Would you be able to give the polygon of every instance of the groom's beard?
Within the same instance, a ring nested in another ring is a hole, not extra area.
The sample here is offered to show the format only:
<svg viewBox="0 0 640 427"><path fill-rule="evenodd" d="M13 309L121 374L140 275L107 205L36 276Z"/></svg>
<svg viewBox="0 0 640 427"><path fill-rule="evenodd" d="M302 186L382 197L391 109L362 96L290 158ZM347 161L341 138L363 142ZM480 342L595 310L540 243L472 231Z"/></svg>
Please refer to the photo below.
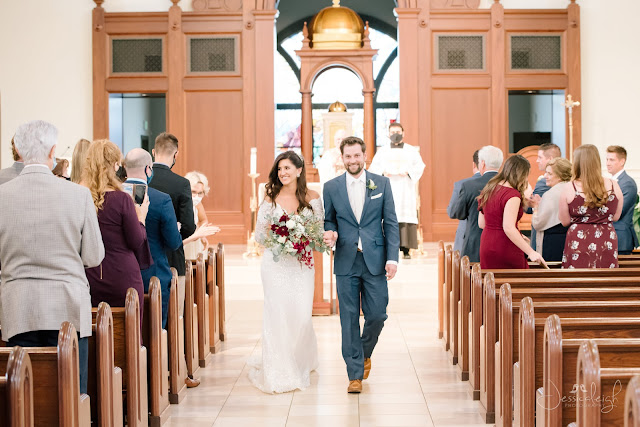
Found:
<svg viewBox="0 0 640 427"><path fill-rule="evenodd" d="M347 166L346 169L351 175L357 175L363 170L364 164L365 163L360 163L358 164L352 164Z"/></svg>

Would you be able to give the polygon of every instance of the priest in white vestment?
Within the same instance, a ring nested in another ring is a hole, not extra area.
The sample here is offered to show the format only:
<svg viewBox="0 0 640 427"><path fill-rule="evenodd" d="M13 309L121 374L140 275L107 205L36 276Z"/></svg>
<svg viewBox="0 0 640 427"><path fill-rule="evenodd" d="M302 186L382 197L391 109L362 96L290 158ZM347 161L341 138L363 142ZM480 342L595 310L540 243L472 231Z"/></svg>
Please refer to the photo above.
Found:
<svg viewBox="0 0 640 427"><path fill-rule="evenodd" d="M423 173L425 166L421 158L418 148L407 144L403 142L404 132L402 125L396 122L389 125L389 136L391 143L378 149L369 168L370 172L388 177L390 181L400 230L400 247L405 259L410 258L410 249L418 249L417 232L418 217L417 212L417 184Z"/></svg>
<svg viewBox="0 0 640 427"><path fill-rule="evenodd" d="M343 139L347 136L345 130L339 129L334 136L334 147L326 150L324 152L318 163L319 178L322 186L328 181L344 173L345 169L340 149L340 145Z"/></svg>

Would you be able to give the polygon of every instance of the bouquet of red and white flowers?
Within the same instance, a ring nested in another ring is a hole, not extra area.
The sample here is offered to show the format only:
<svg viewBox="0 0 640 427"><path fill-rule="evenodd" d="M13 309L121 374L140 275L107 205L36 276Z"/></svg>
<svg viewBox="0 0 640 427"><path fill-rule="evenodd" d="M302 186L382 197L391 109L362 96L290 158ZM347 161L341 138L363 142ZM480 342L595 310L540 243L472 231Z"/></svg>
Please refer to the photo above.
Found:
<svg viewBox="0 0 640 427"><path fill-rule="evenodd" d="M323 230L321 220L308 209L304 209L302 212L290 215L286 213L279 217L275 216L270 219L271 224L268 230L264 246L270 249L273 255L274 261L278 262L281 256L288 255L296 258L301 263L312 269L313 265L313 251L328 252L329 248L323 243Z"/></svg>

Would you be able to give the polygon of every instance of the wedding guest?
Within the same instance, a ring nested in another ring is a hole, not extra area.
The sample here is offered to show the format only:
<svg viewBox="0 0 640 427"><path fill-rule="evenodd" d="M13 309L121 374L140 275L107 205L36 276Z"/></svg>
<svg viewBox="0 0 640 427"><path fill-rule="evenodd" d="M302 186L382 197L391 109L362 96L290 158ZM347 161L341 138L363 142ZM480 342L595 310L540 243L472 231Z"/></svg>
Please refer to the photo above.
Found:
<svg viewBox="0 0 640 427"><path fill-rule="evenodd" d="M138 293L141 317L143 309L144 288L140 271L150 266L152 262L145 226L149 203L147 195L142 205L134 204L132 196L122 191L122 185L116 177L116 171L120 167L122 155L118 147L110 140L97 140L92 143L87 151L82 177L82 185L86 186L91 192L105 248L105 256L101 265L86 270L91 292L92 307L97 307L103 300L113 307L124 307L127 290L133 287Z"/></svg>
<svg viewBox="0 0 640 427"><path fill-rule="evenodd" d="M197 227L196 232L183 241L185 256L186 259L194 260L197 259L198 254L208 249L209 243L206 236L214 234L220 229L209 224L206 212L202 203L203 198L208 195L210 190L207 177L200 172L192 171L184 175L190 182L193 203L194 217Z"/></svg>
<svg viewBox="0 0 640 427"><path fill-rule="evenodd" d="M638 200L638 190L635 180L628 175L624 169L627 158L627 150L621 146L613 145L607 148L606 162L607 170L612 175L612 179L617 181L623 194L623 204L621 218L613 224L618 237L618 254L630 254L634 248L638 246L638 239L633 226L633 212Z"/></svg>
<svg viewBox="0 0 640 427"><path fill-rule="evenodd" d="M570 226L567 233L562 261L564 268L618 268L618 238L612 223L620 218L622 211L622 192L617 182L602 176L600 156L598 150L594 145L587 144L579 147L575 150L571 185L566 186L559 203L559 219L564 226Z"/></svg>
<svg viewBox="0 0 640 427"><path fill-rule="evenodd" d="M527 269L528 265L525 255L535 262L544 262L541 255L532 249L528 240L519 232L518 223L523 214L523 202L527 188L529 187L528 180L530 165L527 159L520 155L513 155L506 160L501 171L488 182L478 198L478 224L482 231L480 246L480 264L482 269Z"/></svg>
<svg viewBox="0 0 640 427"><path fill-rule="evenodd" d="M478 154L479 150L476 150L473 154L473 161L472 168L473 174L472 176L455 182L454 185L450 201L447 207L447 212L450 218L453 218L452 208L457 202L462 184L467 181L481 176L478 167ZM467 221L466 219L464 220L459 220L458 226L456 230L454 245L454 250L462 251L464 235L466 227Z"/></svg>
<svg viewBox="0 0 640 427"><path fill-rule="evenodd" d="M0 170L0 185L5 183L18 176L22 171L24 167L24 163L20 154L16 151L15 145L14 138L12 138L11 143L11 149L14 162L13 165L7 168Z"/></svg>
<svg viewBox="0 0 640 427"><path fill-rule="evenodd" d="M38 347L57 346L60 325L67 320L74 325L79 337L78 344L80 392L87 393L88 365L88 342L92 332L91 296L84 267L93 267L101 264L105 251L91 195L86 188L58 179L51 173L58 133L54 126L44 121L33 121L19 126L12 146L14 156L24 160L25 166L21 174L11 181L0 186L0 249L0 261L2 268L2 281L0 285L0 322L2 326L2 338L9 346Z"/></svg>
<svg viewBox="0 0 640 427"><path fill-rule="evenodd" d="M70 177L72 182L76 183L80 183L81 177L84 161L86 157L86 152L91 142L85 139L80 139L76 144L72 155L71 168L71 172Z"/></svg>
<svg viewBox="0 0 640 427"><path fill-rule="evenodd" d="M565 159L558 157L548 162L546 168L545 175L545 180L546 184L550 189L544 193L534 213L532 220L532 225L536 231L536 251L541 254L546 261L561 261L565 244L567 229L564 225L562 225L558 216L560 198L567 184L571 179L571 162Z"/></svg>
<svg viewBox="0 0 640 427"><path fill-rule="evenodd" d="M146 232L153 261L153 265L141 271L145 294L148 293L151 277L157 277L160 281L162 297L162 328L166 327L172 275L166 253L177 249L183 242L177 226L177 222L170 196L152 188L148 188L149 207L145 223ZM151 156L147 151L141 148L134 148L126 155L124 163L127 175L126 183L146 186L153 179L153 164Z"/></svg>

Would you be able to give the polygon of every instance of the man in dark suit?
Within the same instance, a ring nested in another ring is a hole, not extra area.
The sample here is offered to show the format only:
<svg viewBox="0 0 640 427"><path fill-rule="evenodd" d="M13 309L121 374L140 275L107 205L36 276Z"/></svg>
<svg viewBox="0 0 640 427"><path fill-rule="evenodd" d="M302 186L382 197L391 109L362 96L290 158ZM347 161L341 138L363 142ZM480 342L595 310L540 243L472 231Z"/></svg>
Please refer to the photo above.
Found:
<svg viewBox="0 0 640 427"><path fill-rule="evenodd" d="M544 143L539 146L537 158L536 162L539 170L543 174L539 176L532 194L527 202L529 206L525 209L525 213L532 214L537 207L542 197L551 187L547 186L544 174L546 171L547 164L553 159L561 156L561 150L556 144L550 143ZM531 237L530 242L532 248L536 249L536 231L532 224L531 229Z"/></svg>
<svg viewBox="0 0 640 427"><path fill-rule="evenodd" d="M192 235L196 229L190 183L187 179L178 175L171 171L178 154L178 139L170 133L164 132L156 137L155 146L152 151L155 161L153 165L154 177L149 186L169 195L172 201L177 221L180 225L179 229L183 240ZM185 257L182 243L177 250L166 252L170 267L176 268L178 274L178 284L179 312L183 315L185 296ZM199 385L199 380L187 378L187 387L194 387Z"/></svg>
<svg viewBox="0 0 640 427"><path fill-rule="evenodd" d="M462 256L468 256L471 262L479 262L480 240L482 232L478 225L478 205L477 198L488 181L495 176L503 161L503 152L498 148L490 145L481 148L478 153L480 177L468 180L461 185L458 197L450 207L450 217L454 219L467 220L462 250Z"/></svg>
<svg viewBox="0 0 640 427"><path fill-rule="evenodd" d="M0 185L5 183L18 176L22 171L24 167L23 161L20 155L17 151L15 147L14 139L12 137L11 144L12 154L14 161L13 165L7 168L0 170Z"/></svg>
<svg viewBox="0 0 640 427"><path fill-rule="evenodd" d="M154 265L141 271L146 294L148 291L151 277L155 276L160 280L162 295L162 327L166 328L170 290L172 276L166 253L177 250L182 244L182 238L177 226L177 220L170 196L153 188L148 188L149 206L145 226ZM151 155L145 150L136 147L128 153L124 161L127 177L126 183L147 185L153 177L153 164Z"/></svg>
<svg viewBox="0 0 640 427"><path fill-rule="evenodd" d="M618 237L618 254L630 254L634 248L638 246L638 239L633 226L633 212L638 200L638 192L636 182L623 170L626 163L627 155L626 149L620 146L615 145L607 147L606 162L607 170L618 183L623 193L623 204L622 213L619 220L613 223Z"/></svg>
<svg viewBox="0 0 640 427"><path fill-rule="evenodd" d="M449 204L447 208L447 212L450 218L452 218L452 206L455 205L459 196L461 186L465 182L481 176L478 167L478 149L473 154L473 174L472 176L455 182ZM464 235L466 228L467 220L460 220L456 231L454 245L454 250L462 251Z"/></svg>

